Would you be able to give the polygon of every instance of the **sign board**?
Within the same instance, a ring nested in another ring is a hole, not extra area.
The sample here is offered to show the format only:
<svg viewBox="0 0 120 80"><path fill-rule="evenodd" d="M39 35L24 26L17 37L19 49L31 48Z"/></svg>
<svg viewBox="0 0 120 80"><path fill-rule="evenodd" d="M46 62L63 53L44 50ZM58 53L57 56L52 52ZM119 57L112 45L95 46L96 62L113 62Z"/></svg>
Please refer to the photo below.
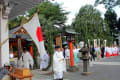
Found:
<svg viewBox="0 0 120 80"><path fill-rule="evenodd" d="M56 39L56 46L60 46L62 50L62 41L61 36L57 36Z"/></svg>

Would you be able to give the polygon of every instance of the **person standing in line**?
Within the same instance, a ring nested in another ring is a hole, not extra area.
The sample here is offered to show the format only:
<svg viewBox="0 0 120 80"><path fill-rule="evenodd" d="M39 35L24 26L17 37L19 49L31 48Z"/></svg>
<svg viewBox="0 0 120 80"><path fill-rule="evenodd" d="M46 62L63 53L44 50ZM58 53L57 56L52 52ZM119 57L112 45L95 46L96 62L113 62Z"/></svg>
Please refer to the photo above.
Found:
<svg viewBox="0 0 120 80"><path fill-rule="evenodd" d="M109 51L110 56L112 56L112 49L110 45L108 48L108 53Z"/></svg>
<svg viewBox="0 0 120 80"><path fill-rule="evenodd" d="M97 61L99 61L101 57L101 51L100 46L96 46L95 51L97 59Z"/></svg>
<svg viewBox="0 0 120 80"><path fill-rule="evenodd" d="M104 58L105 49L103 45L101 45L101 57Z"/></svg>
<svg viewBox="0 0 120 80"><path fill-rule="evenodd" d="M67 70L65 70L66 68L65 67L65 63L63 53L60 49L60 46L56 46L55 49L55 51L53 57L53 68L54 76L54 80L63 80L63 72Z"/></svg>
<svg viewBox="0 0 120 80"><path fill-rule="evenodd" d="M49 56L48 56L47 52L42 56L40 56L40 70L42 70L48 67L49 60Z"/></svg>
<svg viewBox="0 0 120 80"><path fill-rule="evenodd" d="M99 45L98 47L98 60L102 59L101 58L101 50Z"/></svg>
<svg viewBox="0 0 120 80"><path fill-rule="evenodd" d="M73 51L74 57L74 61L75 65L77 65L79 60L78 55L77 57L78 53L78 49L77 51L76 47L75 45Z"/></svg>
<svg viewBox="0 0 120 80"><path fill-rule="evenodd" d="M118 45L115 45L116 55L117 57L119 53Z"/></svg>
<svg viewBox="0 0 120 80"><path fill-rule="evenodd" d="M118 47L119 54L117 55L120 55L120 44Z"/></svg>
<svg viewBox="0 0 120 80"><path fill-rule="evenodd" d="M70 52L67 45L66 47L65 45L65 55L66 65L67 71L70 67Z"/></svg>
<svg viewBox="0 0 120 80"><path fill-rule="evenodd" d="M97 46L94 48L95 50L96 59L98 60L98 47Z"/></svg>
<svg viewBox="0 0 120 80"><path fill-rule="evenodd" d="M22 57L23 67L26 68L30 68L30 64L31 66L32 69L33 67L33 63L34 65L33 59L29 52L27 50L25 46L23 49Z"/></svg>
<svg viewBox="0 0 120 80"><path fill-rule="evenodd" d="M117 52L117 47L116 49L115 45L113 45L112 52L112 56L116 56Z"/></svg>
<svg viewBox="0 0 120 80"><path fill-rule="evenodd" d="M90 49L91 61L94 60L95 62L95 58L97 56L94 54L95 50L92 44L90 47Z"/></svg>
<svg viewBox="0 0 120 80"><path fill-rule="evenodd" d="M45 64L46 61L45 56L46 52L43 56L40 56L40 70L43 71L41 70L45 69L46 65Z"/></svg>

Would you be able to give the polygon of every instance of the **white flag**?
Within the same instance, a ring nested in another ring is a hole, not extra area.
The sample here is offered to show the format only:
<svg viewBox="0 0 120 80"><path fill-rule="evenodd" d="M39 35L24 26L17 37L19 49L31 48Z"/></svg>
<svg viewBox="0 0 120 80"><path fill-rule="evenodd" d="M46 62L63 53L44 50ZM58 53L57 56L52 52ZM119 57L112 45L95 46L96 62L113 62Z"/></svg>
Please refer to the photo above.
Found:
<svg viewBox="0 0 120 80"><path fill-rule="evenodd" d="M24 28L28 33L31 37L35 43L38 49L40 56L43 56L46 52L45 51L44 42L42 34L42 32L39 20L38 15L39 14L35 14L31 20L27 23L23 25Z"/></svg>

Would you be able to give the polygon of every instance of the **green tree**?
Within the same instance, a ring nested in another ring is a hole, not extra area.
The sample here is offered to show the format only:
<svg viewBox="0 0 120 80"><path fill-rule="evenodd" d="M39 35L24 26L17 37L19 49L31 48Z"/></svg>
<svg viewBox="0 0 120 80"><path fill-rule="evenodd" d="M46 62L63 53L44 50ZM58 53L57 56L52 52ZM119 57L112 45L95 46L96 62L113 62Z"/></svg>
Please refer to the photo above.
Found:
<svg viewBox="0 0 120 80"><path fill-rule="evenodd" d="M104 17L105 15L105 21L108 25L110 28L111 35L113 36L118 33L117 19L117 15L113 9L108 9L105 14Z"/></svg>
<svg viewBox="0 0 120 80"><path fill-rule="evenodd" d="M103 18L102 20L100 12L91 5L85 5L87 6L83 6L79 11L79 12L75 18L75 19L72 24L72 29L73 27L76 31L77 32L81 34L79 36L81 37L78 37L78 39L83 41L87 42L88 39L92 40L95 39L99 39L97 38L102 39L104 38L103 30L104 32L103 22Z"/></svg>
<svg viewBox="0 0 120 80"><path fill-rule="evenodd" d="M120 32L120 17L118 20L117 26Z"/></svg>
<svg viewBox="0 0 120 80"><path fill-rule="evenodd" d="M113 39L114 39L112 35L111 34L110 28L107 22L104 20L104 24L103 27L104 25L104 30L103 35L104 33L104 39L107 39L107 44L113 44Z"/></svg>
<svg viewBox="0 0 120 80"><path fill-rule="evenodd" d="M47 19L51 18L52 21L54 21L54 24L61 26L65 23L66 19L67 19L66 16L68 13L63 10L60 6L59 4L54 4L49 2L46 2L42 3L39 5L35 7L37 8L34 8L28 11L28 16L30 16L36 12L36 10L40 11L38 13L39 15L43 15L45 19ZM41 24L42 24L42 23L41 22Z"/></svg>
<svg viewBox="0 0 120 80"><path fill-rule="evenodd" d="M115 7L116 6L120 6L120 0L96 0L95 2L95 6L99 5L100 4L104 4L105 6L105 8L109 9Z"/></svg>
<svg viewBox="0 0 120 80"><path fill-rule="evenodd" d="M18 17L14 19L9 21L8 24L9 29L11 29L20 25L22 20L23 16L18 16Z"/></svg>
<svg viewBox="0 0 120 80"><path fill-rule="evenodd" d="M54 51L54 47L53 45L55 44L55 40L56 36L60 33L62 33L62 31L65 25L64 24L67 18L66 19L66 15L69 14L63 10L60 6L59 4L53 4L49 2L46 2L42 3L34 8L30 10L26 13L27 15L27 17L29 17L35 13L37 10L38 12L38 16L39 14L40 23L42 28L43 36L44 34L45 45L47 46L48 52L50 55L50 64L52 64L52 59Z"/></svg>

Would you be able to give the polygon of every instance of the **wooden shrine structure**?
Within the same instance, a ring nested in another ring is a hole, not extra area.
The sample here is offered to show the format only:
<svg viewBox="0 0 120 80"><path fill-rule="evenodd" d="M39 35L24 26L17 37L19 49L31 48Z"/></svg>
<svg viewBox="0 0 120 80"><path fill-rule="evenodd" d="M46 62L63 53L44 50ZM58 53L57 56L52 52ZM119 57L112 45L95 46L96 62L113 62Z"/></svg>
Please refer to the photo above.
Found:
<svg viewBox="0 0 120 80"><path fill-rule="evenodd" d="M21 28L21 29L17 31L14 35L10 37L9 42L10 53L11 52L13 52L14 56L14 57L18 57L19 52L17 51L22 50L23 50L23 47L27 47L28 51L30 51L32 58L33 56L33 46L32 48L33 44L32 46L32 41L30 37L24 28ZM9 31L9 35L10 34L17 29L17 27L12 29ZM19 48L19 49L18 50L18 48Z"/></svg>

